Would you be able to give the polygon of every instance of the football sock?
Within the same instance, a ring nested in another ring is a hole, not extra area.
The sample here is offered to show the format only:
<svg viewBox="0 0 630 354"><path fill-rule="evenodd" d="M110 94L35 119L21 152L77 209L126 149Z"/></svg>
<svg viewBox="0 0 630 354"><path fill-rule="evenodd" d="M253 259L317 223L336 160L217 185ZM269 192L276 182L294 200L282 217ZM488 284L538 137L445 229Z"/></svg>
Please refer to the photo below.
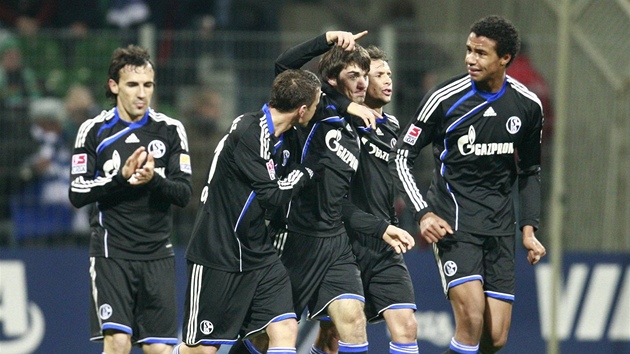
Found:
<svg viewBox="0 0 630 354"><path fill-rule="evenodd" d="M450 344L449 349L446 353L472 354L477 354L479 349L479 344L473 345L475 346L462 344L457 341L453 338L452 337Z"/></svg>
<svg viewBox="0 0 630 354"><path fill-rule="evenodd" d="M368 352L368 342L363 343L359 344L353 344L345 343L341 341L337 341L339 345L338 354L367 354Z"/></svg>
<svg viewBox="0 0 630 354"><path fill-rule="evenodd" d="M389 345L390 350L389 353L392 354L417 354L419 353L419 349L417 343L418 342L410 343L400 343L390 342L390 347Z"/></svg>
<svg viewBox="0 0 630 354"><path fill-rule="evenodd" d="M296 354L296 348L294 347L270 347L267 351L268 354Z"/></svg>

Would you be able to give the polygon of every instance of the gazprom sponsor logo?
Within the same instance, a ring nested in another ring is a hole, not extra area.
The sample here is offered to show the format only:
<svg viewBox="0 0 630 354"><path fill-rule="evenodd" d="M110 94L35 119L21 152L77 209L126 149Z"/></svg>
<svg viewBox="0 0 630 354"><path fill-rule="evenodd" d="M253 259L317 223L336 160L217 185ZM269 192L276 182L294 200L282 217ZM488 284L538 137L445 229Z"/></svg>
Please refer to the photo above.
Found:
<svg viewBox="0 0 630 354"><path fill-rule="evenodd" d="M379 159L386 161L388 161L389 154L388 152L381 149L377 146L369 141L367 138L363 137L362 136L361 140L364 146L366 146L367 150L369 154L374 156Z"/></svg>
<svg viewBox="0 0 630 354"><path fill-rule="evenodd" d="M504 154L514 154L513 142L494 143L475 143L476 133L473 126L470 126L468 133L458 139L458 148L461 154L465 156L473 154L477 156L482 156Z"/></svg>
<svg viewBox="0 0 630 354"><path fill-rule="evenodd" d="M5 260L0 262L0 334L0 348L2 353L23 354L32 353L40 346L45 334L45 318L40 308L36 303L28 301L28 296L25 265L23 261Z"/></svg>
<svg viewBox="0 0 630 354"><path fill-rule="evenodd" d="M630 341L630 266L613 263L575 263L570 265L565 279L559 284L556 296L558 309L556 332L560 340L574 340L580 342L615 341ZM551 331L552 289L553 280L552 267L548 264L540 264L536 269L536 277L542 336L549 339Z"/></svg>
<svg viewBox="0 0 630 354"><path fill-rule="evenodd" d="M341 132L338 130L330 130L326 135L325 142L326 140L326 145L331 151L336 153L337 157L347 164L355 171L357 170L358 166L358 158L354 155L346 148L340 144L341 136Z"/></svg>

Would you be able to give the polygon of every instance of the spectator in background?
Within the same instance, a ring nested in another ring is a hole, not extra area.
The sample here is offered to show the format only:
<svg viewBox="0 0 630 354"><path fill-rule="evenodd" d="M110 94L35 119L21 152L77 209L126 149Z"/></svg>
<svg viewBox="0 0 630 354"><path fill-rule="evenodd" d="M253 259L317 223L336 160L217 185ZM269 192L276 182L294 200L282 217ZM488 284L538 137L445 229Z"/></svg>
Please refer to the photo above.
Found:
<svg viewBox="0 0 630 354"><path fill-rule="evenodd" d="M66 117L62 100L55 98L41 98L31 102L29 109L29 116L31 124L31 136L37 147L36 151L25 160L19 169L19 174L22 185L17 194L11 198L11 209L15 239L19 241L48 238L58 238L72 233L74 210L67 199L66 192L69 186L69 177L67 172L70 167L70 148L63 135L63 128Z"/></svg>
<svg viewBox="0 0 630 354"><path fill-rule="evenodd" d="M552 98L551 91L545 79L539 71L535 68L529 55L529 46L523 41L519 54L508 68L507 74L516 79L537 95L541 102L543 107L544 117L544 128L542 134L541 157L541 178L548 181L551 180L549 176L552 170L551 166L552 160L553 134L554 120ZM550 183L542 183L541 188L543 197L550 195ZM541 208L541 218L543 221L547 214L547 203L543 201Z"/></svg>
<svg viewBox="0 0 630 354"><path fill-rule="evenodd" d="M76 135L81 124L88 119L96 116L100 110L94 99L93 94L89 88L80 84L76 84L71 86L64 99L64 105L68 119L65 124L64 131L64 135L71 144L73 140Z"/></svg>
<svg viewBox="0 0 630 354"><path fill-rule="evenodd" d="M217 144L224 134L231 121L222 121L223 109L223 95L212 88L200 88L193 96L183 110L188 134L193 169L197 172L192 175L193 188L192 201L200 200L201 191L205 185L207 177L206 168L209 164ZM199 203L192 202L182 209L173 210L176 221L178 238L177 243L185 246L191 233Z"/></svg>
<svg viewBox="0 0 630 354"><path fill-rule="evenodd" d="M57 6L57 0L3 0L0 4L0 23L9 28L15 29L19 34L27 36L36 34L40 28L50 26L54 17Z"/></svg>
<svg viewBox="0 0 630 354"><path fill-rule="evenodd" d="M0 129L0 186L0 243L10 240L9 197L11 191L16 189L19 183L18 172L18 167L32 151L32 144L30 144L30 125L29 120L24 118L28 115L28 103L39 96L40 92L37 84L35 72L24 64L22 55L17 38L7 30L0 30L0 122L5 129Z"/></svg>
<svg viewBox="0 0 630 354"><path fill-rule="evenodd" d="M10 31L0 31L0 97L2 108L9 109L25 108L29 105L29 100L40 96L37 80L35 73L31 68L25 65L19 43L16 37Z"/></svg>
<svg viewBox="0 0 630 354"><path fill-rule="evenodd" d="M88 32L95 29L102 28L105 20L103 11L100 0L57 0L58 10L55 14L53 25L56 28L61 29L60 45L61 45L64 58L64 65L68 68L75 68L75 66L82 64L80 58L76 58L76 48L82 41L89 40L94 40L88 38Z"/></svg>
<svg viewBox="0 0 630 354"><path fill-rule="evenodd" d="M537 95L541 102L543 107L545 119L543 133L543 157L550 157L545 148L548 144L547 143L553 135L553 112L551 91L545 79L534 66L530 58L527 43L523 42L521 45L521 50L508 69L507 74L519 81Z"/></svg>
<svg viewBox="0 0 630 354"><path fill-rule="evenodd" d="M192 103L191 110L186 114L187 118L187 126L190 126L190 140L192 160L196 166L204 166L208 163L218 141L222 136L226 127L221 120L223 98L220 93L212 89L203 89L196 93ZM205 176L201 173L193 177L193 191L200 191L205 184Z"/></svg>

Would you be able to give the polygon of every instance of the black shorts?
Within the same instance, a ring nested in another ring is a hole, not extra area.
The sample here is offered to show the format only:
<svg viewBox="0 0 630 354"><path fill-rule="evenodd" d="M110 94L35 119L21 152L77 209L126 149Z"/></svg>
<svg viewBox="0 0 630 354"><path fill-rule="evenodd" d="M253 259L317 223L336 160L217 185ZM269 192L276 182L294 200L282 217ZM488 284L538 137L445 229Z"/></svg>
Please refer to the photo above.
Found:
<svg viewBox="0 0 630 354"><path fill-rule="evenodd" d="M452 236L447 236L433 245L433 249L445 294L448 298L448 289L468 281L478 280L482 282L486 296L508 301L514 301L515 279L515 236L480 236L458 231Z"/></svg>
<svg viewBox="0 0 630 354"><path fill-rule="evenodd" d="M112 330L126 333L131 335L133 344L144 344L161 343L173 345L178 344L177 307L175 269L175 258L171 257L154 260L129 260L99 257L90 257L91 296L91 309L90 313L91 331L91 340L96 341L103 340L104 330Z"/></svg>
<svg viewBox="0 0 630 354"><path fill-rule="evenodd" d="M410 275L402 255L397 253L388 245L381 241L376 245L366 245L357 238L352 243L352 247L359 265L365 296L365 311L368 322L375 323L383 320L383 312L390 309L409 309L416 310L414 290Z"/></svg>
<svg viewBox="0 0 630 354"><path fill-rule="evenodd" d="M211 345L234 344L238 338L245 338L263 331L270 323L297 317L293 311L291 293L291 287L286 270L279 260L278 260L268 266L255 270L243 272L227 272L210 268L189 261L187 265L188 282L185 301L182 338L184 343L191 346L198 345Z"/></svg>
<svg viewBox="0 0 630 354"><path fill-rule="evenodd" d="M308 319L314 319L327 316L327 307L333 300L344 299L355 299L364 302L363 290L359 270L346 233L332 237L313 237L290 232L283 247L281 258L290 276L293 289L294 312L299 316L308 308Z"/></svg>

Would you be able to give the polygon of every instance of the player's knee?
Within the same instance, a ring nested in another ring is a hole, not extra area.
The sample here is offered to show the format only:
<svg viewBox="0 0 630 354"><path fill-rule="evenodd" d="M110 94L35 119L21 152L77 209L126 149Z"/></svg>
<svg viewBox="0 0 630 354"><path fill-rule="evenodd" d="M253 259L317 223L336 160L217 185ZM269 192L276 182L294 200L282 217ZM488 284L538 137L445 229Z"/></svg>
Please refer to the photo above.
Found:
<svg viewBox="0 0 630 354"><path fill-rule="evenodd" d="M298 327L297 321L294 319L290 319L284 320L278 322L274 322L269 325L266 330L267 336L260 335L255 337L250 340L259 348L263 347L264 341L273 341L275 342L279 340L283 342L289 341L289 342L293 341L294 343L297 339Z"/></svg>
<svg viewBox="0 0 630 354"><path fill-rule="evenodd" d="M388 323L391 335L393 341L401 343L407 343L415 341L417 338L417 331L418 325L415 317L412 313L412 315L397 318L391 325Z"/></svg>
<svg viewBox="0 0 630 354"><path fill-rule="evenodd" d="M484 319L483 312L472 310L467 310L457 316L458 322L468 328L476 328L481 329L484 323Z"/></svg>
<svg viewBox="0 0 630 354"><path fill-rule="evenodd" d="M104 336L104 343L105 351L118 354L119 353L126 353L130 352L131 348L131 336L125 333L107 330Z"/></svg>
<svg viewBox="0 0 630 354"><path fill-rule="evenodd" d="M401 338L399 340L400 343L406 343L415 341L418 336L418 322L414 316L406 317L400 319L396 327L397 329L397 338ZM394 336L392 332L392 339Z"/></svg>

